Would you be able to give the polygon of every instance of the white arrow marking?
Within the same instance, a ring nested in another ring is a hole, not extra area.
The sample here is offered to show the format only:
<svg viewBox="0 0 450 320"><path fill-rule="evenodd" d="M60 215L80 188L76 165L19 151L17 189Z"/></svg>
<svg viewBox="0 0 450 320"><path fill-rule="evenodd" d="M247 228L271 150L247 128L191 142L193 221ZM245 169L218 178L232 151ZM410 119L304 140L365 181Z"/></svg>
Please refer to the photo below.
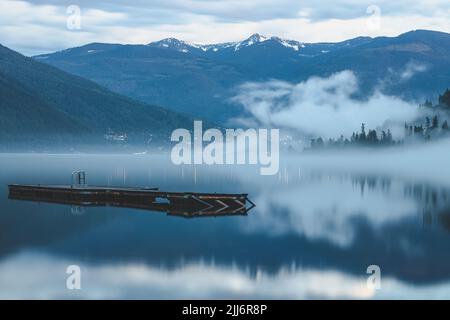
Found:
<svg viewBox="0 0 450 320"><path fill-rule="evenodd" d="M219 200L217 200L215 201L223 205L223 206L224 207L217 211L216 209L215 213L218 213L225 209L229 207L228 205L227 205L223 202Z"/></svg>
<svg viewBox="0 0 450 320"><path fill-rule="evenodd" d="M194 199L201 203L205 204L207 207L201 210L196 211L195 213L194 211L194 215L196 213L202 213L204 211L214 207L214 206L207 202L202 200L201 199L194 196L190 196Z"/></svg>
<svg viewBox="0 0 450 320"><path fill-rule="evenodd" d="M242 201L234 199L234 201L240 205L241 207L238 208L231 213L234 213L240 210L245 209L245 205Z"/></svg>

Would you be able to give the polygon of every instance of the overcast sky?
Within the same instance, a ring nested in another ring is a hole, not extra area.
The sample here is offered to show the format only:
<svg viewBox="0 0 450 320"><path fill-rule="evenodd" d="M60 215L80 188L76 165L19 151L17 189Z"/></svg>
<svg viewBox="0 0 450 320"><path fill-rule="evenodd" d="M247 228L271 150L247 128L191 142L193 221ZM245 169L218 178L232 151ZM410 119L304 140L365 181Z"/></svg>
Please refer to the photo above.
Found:
<svg viewBox="0 0 450 320"><path fill-rule="evenodd" d="M450 0L335 0L331 1L307 0L121 0L27 0L0 0L0 43L27 55L49 52L94 42L135 43L147 43L167 37L174 37L196 43L211 43L241 40L253 33L258 33L268 36L274 35L306 42L339 41L358 36L366 35L371 36L383 35L394 36L404 32L416 29L428 29L450 32ZM78 20L70 15L76 12L67 9L72 5L76 5L81 11L80 28L73 28Z"/></svg>

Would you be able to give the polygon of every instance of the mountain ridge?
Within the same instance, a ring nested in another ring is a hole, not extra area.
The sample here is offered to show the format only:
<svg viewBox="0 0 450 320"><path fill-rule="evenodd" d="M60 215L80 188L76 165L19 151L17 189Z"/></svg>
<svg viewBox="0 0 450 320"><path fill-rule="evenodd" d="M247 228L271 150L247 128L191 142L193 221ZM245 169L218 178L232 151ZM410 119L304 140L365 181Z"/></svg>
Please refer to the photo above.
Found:
<svg viewBox="0 0 450 320"><path fill-rule="evenodd" d="M403 33L397 36L379 36L375 37L367 36L360 36L340 41L332 42L327 41L311 42L305 42L297 40L284 38L277 36L265 36L258 33L253 34L243 40L238 41L220 42L216 43L200 44L179 39L172 37L165 38L145 44L133 44L111 43L94 42L79 46L49 53L34 55L33 58L41 59L45 59L47 56L93 46L100 46L114 48L121 46L144 46L175 50L182 52L187 52L185 48L195 49L204 52L212 51L219 52L213 49L229 49L230 47L237 51L241 48L259 44L268 41L273 41L283 45L287 48L297 51L308 46L332 46L336 47L341 45L345 45L363 42L367 42L372 40L404 38L413 35L422 34L427 36L434 35L441 35L450 36L450 33L439 31L435 31L423 29L418 29Z"/></svg>
<svg viewBox="0 0 450 320"><path fill-rule="evenodd" d="M49 139L63 143L66 138L70 140L89 143L89 141L104 142L104 136L109 130L126 133L134 143L143 143L149 136L168 139L172 130L179 127L192 126L192 120L188 117L158 106L146 104L110 91L97 83L63 71L50 65L41 63L0 45L0 90L2 98L0 102L0 132L3 141L15 139L35 141Z"/></svg>
<svg viewBox="0 0 450 320"><path fill-rule="evenodd" d="M85 78L91 79L111 90L144 102L167 106L176 111L224 123L234 117L239 117L243 111L232 99L242 83L275 79L295 83L304 81L312 76L327 77L334 73L345 70L353 71L360 81L360 97L369 95L379 88L380 83L390 84L383 87L386 94L397 96L408 101L420 101L426 98L435 99L450 83L450 33L426 30L415 30L393 37L358 37L334 43L310 43L284 39L275 36L267 37L255 33L242 41L201 45L191 43L173 38L167 38L144 45L100 44L91 44L51 54L40 55L33 58ZM414 64L423 66L407 79L399 79L407 67ZM180 91L184 95L173 95Z"/></svg>

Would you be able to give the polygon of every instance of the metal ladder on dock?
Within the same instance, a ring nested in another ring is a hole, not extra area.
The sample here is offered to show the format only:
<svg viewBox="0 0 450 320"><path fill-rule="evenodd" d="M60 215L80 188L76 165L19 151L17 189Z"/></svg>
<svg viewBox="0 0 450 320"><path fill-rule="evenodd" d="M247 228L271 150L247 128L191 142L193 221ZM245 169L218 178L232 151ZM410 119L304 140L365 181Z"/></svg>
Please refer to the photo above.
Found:
<svg viewBox="0 0 450 320"><path fill-rule="evenodd" d="M77 186L85 186L86 184L86 175L85 171L79 170L72 172L71 185L72 189L74 185ZM73 182L75 181L76 183Z"/></svg>

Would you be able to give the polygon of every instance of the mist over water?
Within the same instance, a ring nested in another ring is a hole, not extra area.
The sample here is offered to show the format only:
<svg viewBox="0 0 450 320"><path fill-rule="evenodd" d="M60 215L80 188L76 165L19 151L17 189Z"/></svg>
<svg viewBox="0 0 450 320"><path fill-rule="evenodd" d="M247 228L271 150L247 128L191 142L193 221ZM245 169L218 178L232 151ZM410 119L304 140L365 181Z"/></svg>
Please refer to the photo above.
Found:
<svg viewBox="0 0 450 320"><path fill-rule="evenodd" d="M0 253L0 298L9 298L327 298L448 298L450 293L450 175L448 168L450 140L415 147L292 155L282 153L279 173L275 176L261 176L257 166L209 166L205 165L179 166L172 165L168 154L145 155L1 154L0 164L3 168L0 178L0 222L1 230ZM246 216L186 219L155 212L123 208L93 207L78 209L71 206L9 200L7 184L16 183L67 184L70 180L70 173L77 169L86 170L88 184L93 185L157 187L165 191L182 191L232 193L246 193L257 206ZM82 272L82 291L70 291L65 288L65 268L72 264L80 265ZM366 268L373 263L379 265L382 273L382 289L377 290L366 287Z"/></svg>

